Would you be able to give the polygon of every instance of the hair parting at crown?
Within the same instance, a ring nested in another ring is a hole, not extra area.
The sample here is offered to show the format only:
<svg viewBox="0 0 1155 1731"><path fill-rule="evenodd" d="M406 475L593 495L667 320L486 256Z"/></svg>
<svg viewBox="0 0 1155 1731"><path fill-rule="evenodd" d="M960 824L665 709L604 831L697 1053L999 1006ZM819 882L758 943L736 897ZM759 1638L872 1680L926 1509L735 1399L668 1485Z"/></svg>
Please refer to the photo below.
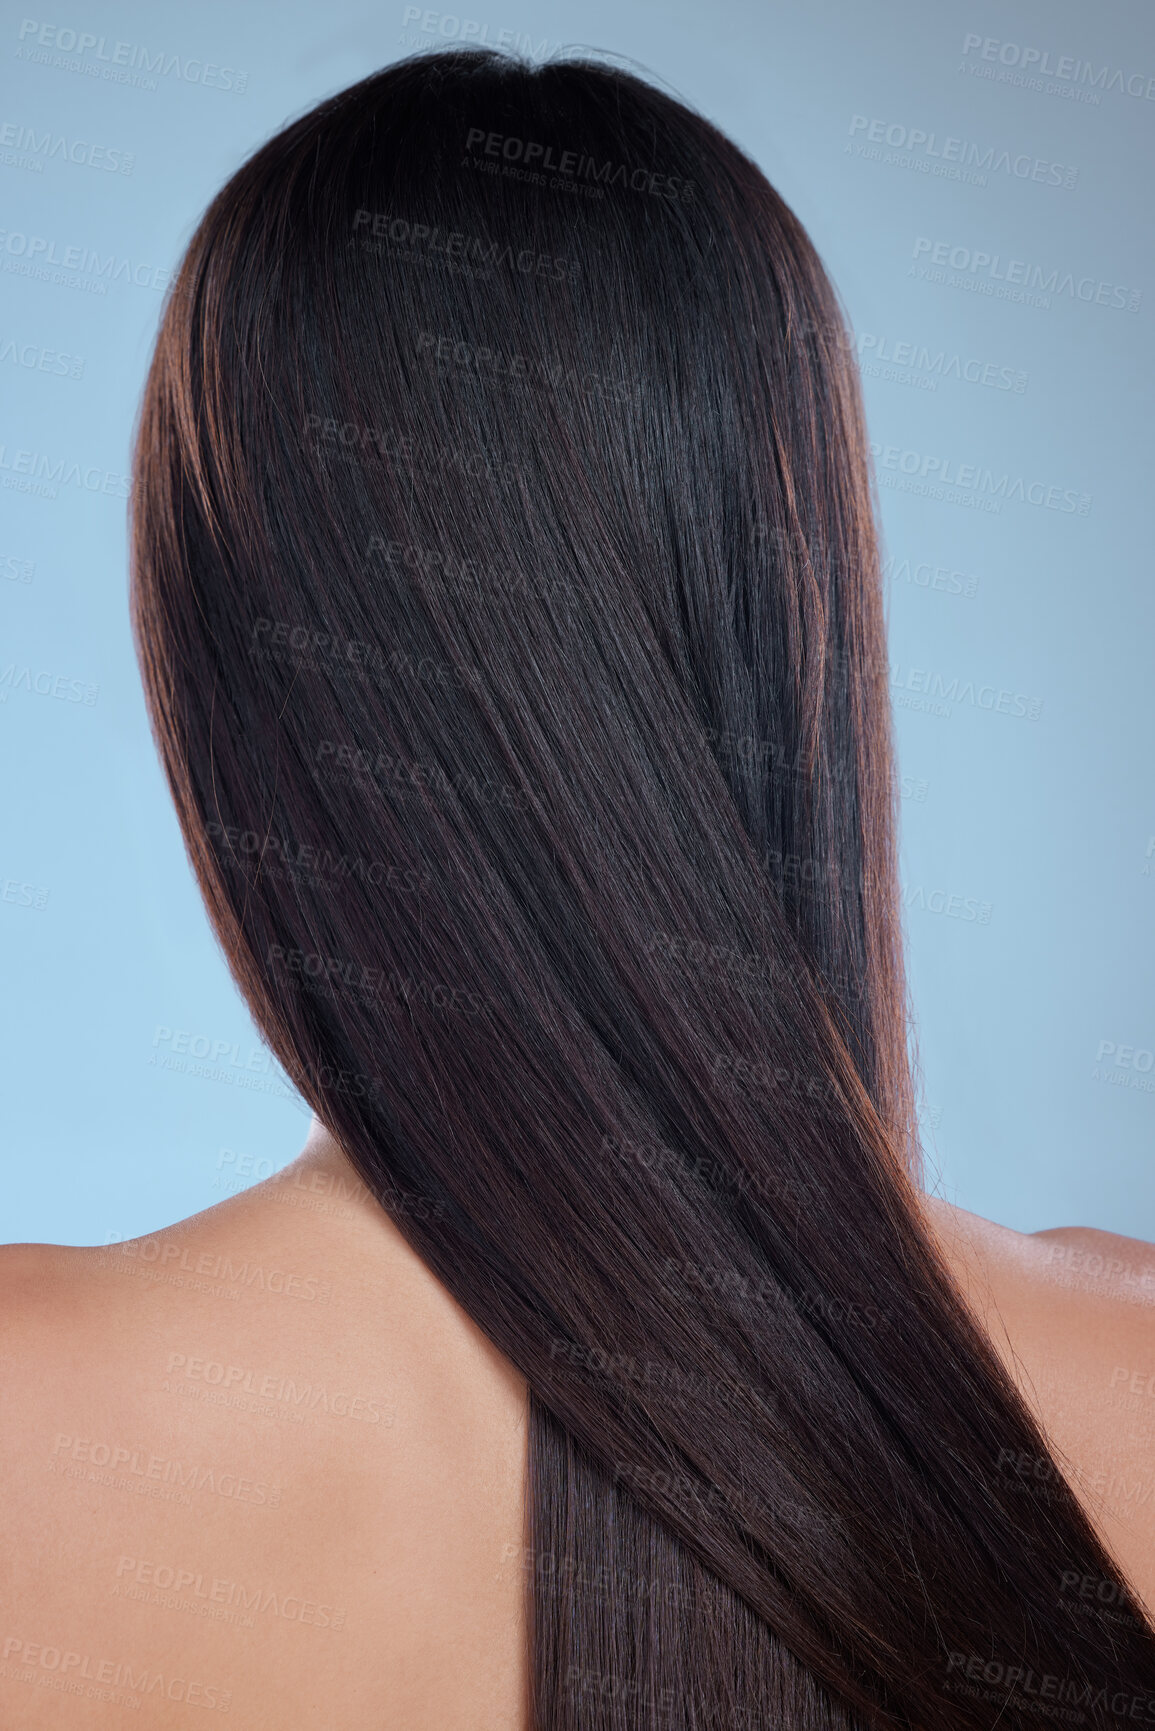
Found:
<svg viewBox="0 0 1155 1731"><path fill-rule="evenodd" d="M133 496L133 617L147 700L190 857L233 974L274 1054L429 1268L528 1381L531 1403L527 1596L536 1731L1028 1727L1044 1712L1098 1728L1155 1707L1155 1632L1141 1611L1109 1623L1069 1612L1064 1574L1118 1575L1061 1472L1025 1479L1013 1462L1053 1462L1043 1435L954 1288L923 1223L897 892L895 794L872 483L853 353L839 302L801 225L752 161L705 119L632 73L593 59L527 64L478 49L435 53L394 64L294 120L235 172L200 222L167 305L140 415Z"/></svg>

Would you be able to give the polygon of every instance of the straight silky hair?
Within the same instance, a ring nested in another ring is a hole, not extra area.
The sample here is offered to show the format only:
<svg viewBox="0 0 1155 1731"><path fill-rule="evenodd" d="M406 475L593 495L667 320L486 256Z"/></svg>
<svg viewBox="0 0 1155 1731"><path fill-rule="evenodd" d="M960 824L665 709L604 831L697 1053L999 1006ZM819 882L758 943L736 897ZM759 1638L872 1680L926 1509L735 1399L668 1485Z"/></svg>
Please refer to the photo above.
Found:
<svg viewBox="0 0 1155 1731"><path fill-rule="evenodd" d="M530 1386L527 1615L535 1731L1028 1727L1045 1714L1096 1727L1155 1716L1155 1631L1124 1582L1111 1618L1072 1614L1069 1580L1119 1574L1031 1414L949 1276L922 1216L895 856L895 793L874 498L852 338L811 241L756 165L705 119L632 73L588 57L530 66L487 50L453 50L395 63L291 122L228 180L196 230L165 311L138 426L133 501L133 619L148 705L190 857L230 968L271 1050L410 1244Z"/></svg>

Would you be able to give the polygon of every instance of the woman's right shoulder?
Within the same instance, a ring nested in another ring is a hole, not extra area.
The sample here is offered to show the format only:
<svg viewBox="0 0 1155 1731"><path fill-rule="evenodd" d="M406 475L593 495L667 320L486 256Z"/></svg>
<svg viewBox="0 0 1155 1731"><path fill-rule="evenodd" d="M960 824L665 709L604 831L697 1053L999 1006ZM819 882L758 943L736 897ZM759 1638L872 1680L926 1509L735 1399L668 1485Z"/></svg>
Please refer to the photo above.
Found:
<svg viewBox="0 0 1155 1731"><path fill-rule="evenodd" d="M1020 1233L929 1198L928 1214L952 1272L1046 1436L1052 1451L1119 1565L1155 1615L1155 1244L1096 1228L1075 1226ZM993 1462L996 1473L1024 1494L1045 1497L1055 1474L1051 1461L1008 1448Z"/></svg>
<svg viewBox="0 0 1155 1731"><path fill-rule="evenodd" d="M1140 1306L1155 1316L1155 1243L1102 1229L1083 1226L1047 1228L1029 1235L1032 1242L1043 1249L1038 1261L1039 1273L1053 1284L1091 1292L1119 1302Z"/></svg>
<svg viewBox="0 0 1155 1731"><path fill-rule="evenodd" d="M1045 1383L1075 1375L1096 1396L1091 1405L1100 1407L1099 1394L1140 1386L1139 1371L1155 1372L1155 1244L1090 1226L1063 1226L1023 1234L936 1198L926 1197L923 1202L937 1242L954 1277L1001 1351L1046 1370ZM1155 1396L1151 1397L1151 1417L1155 1421Z"/></svg>
<svg viewBox="0 0 1155 1731"><path fill-rule="evenodd" d="M1062 1315L1069 1324L1077 1311L1104 1327L1135 1325L1141 1338L1155 1323L1155 1243L1094 1227L1064 1226L1021 1233L934 1197L925 1200L936 1238L956 1273L973 1291L985 1286L1019 1308L1025 1306L1042 1321L1045 1314Z"/></svg>

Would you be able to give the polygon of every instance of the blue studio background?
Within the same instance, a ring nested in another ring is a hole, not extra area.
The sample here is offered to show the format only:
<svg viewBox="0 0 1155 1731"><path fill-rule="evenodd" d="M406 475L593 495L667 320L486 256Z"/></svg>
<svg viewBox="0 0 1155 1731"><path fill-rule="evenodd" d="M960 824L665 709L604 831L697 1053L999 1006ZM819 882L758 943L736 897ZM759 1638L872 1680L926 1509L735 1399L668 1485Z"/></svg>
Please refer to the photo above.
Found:
<svg viewBox="0 0 1155 1731"><path fill-rule="evenodd" d="M1155 1240L1152 753L1151 410L1155 273L1149 200L1155 131L1155 17L1139 0L1094 9L1074 1L903 0L467 0L470 14L363 0L124 0L23 0L0 11L0 510L0 727L4 764L0 882L4 1088L0 1239L96 1244L171 1223L286 1163L300 1148L309 1120L262 1046L211 936L152 749L127 616L126 481L135 414L167 281L206 202L238 164L288 118L389 61L439 42L502 41L537 57L578 45L626 57L716 121L757 160L809 229L845 301L861 351L885 542L892 686L903 779L903 886L931 1173L952 1201L1023 1231L1081 1222Z"/></svg>

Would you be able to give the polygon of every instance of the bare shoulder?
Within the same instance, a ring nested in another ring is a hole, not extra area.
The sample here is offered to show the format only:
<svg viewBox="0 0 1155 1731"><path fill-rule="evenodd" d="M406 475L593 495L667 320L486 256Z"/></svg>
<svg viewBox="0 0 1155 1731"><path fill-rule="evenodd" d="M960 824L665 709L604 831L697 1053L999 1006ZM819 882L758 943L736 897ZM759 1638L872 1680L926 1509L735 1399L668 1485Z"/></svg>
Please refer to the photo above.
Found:
<svg viewBox="0 0 1155 1731"><path fill-rule="evenodd" d="M1101 1229L1082 1226L1066 1226L1042 1230L1031 1235L1032 1240L1043 1247L1044 1267L1048 1278L1057 1283L1081 1287L1125 1303L1142 1306L1155 1314L1155 1243Z"/></svg>
<svg viewBox="0 0 1155 1731"><path fill-rule="evenodd" d="M922 1198L936 1237L952 1261L961 1263L974 1277L1019 1282L1040 1292L1058 1288L1120 1303L1141 1306L1155 1318L1155 1243L1086 1226L1063 1226L1025 1233L1000 1225L934 1196Z"/></svg>
<svg viewBox="0 0 1155 1731"><path fill-rule="evenodd" d="M1090 1395L1104 1381L1108 1391L1130 1386L1132 1376L1123 1374L1123 1366L1155 1365L1155 1244L1091 1227L1061 1227L1023 1234L932 1197L924 1200L936 1239L958 1283L1010 1365L1033 1368L1041 1385L1056 1390L1068 1384Z"/></svg>
<svg viewBox="0 0 1155 1731"><path fill-rule="evenodd" d="M11 1243L0 1245L0 1340L33 1316L59 1304L68 1302L68 1274L84 1265L88 1253L86 1249L42 1243Z"/></svg>
<svg viewBox="0 0 1155 1731"><path fill-rule="evenodd" d="M7 1516L0 1594L5 1633L0 1662L0 1722L39 1727L59 1723L61 1691L76 1698L69 1725L108 1724L109 1706L147 1704L149 1727L185 1723L188 1705L227 1711L254 1731L291 1724L417 1724L433 1703L446 1725L519 1727L521 1571L508 1566L522 1539L524 1400L516 1377L375 1209L304 1206L312 1181L286 1206L288 1190L251 1192L142 1239L102 1248L10 1244L0 1250L0 1490ZM446 1659L454 1649L475 1658L463 1677Z"/></svg>
<svg viewBox="0 0 1155 1731"><path fill-rule="evenodd" d="M1008 1370L1041 1423L1070 1480L1117 1561L1155 1613L1155 1244L1089 1227L1062 1227L1024 1235L929 1198L928 1213L946 1257ZM1050 1470L1047 1461L1005 1460L1002 1469L1036 1492Z"/></svg>

